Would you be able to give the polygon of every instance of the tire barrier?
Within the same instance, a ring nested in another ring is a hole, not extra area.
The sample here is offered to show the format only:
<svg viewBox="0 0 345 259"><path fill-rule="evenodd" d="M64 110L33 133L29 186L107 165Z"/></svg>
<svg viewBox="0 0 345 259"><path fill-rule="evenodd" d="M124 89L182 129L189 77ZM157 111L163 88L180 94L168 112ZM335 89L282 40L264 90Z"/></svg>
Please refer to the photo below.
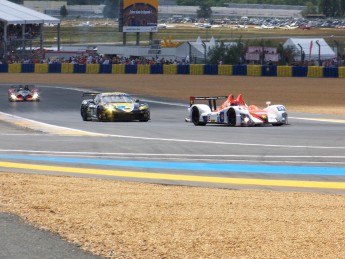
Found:
<svg viewBox="0 0 345 259"><path fill-rule="evenodd" d="M296 67L298 66L294 67L296 66L292 67L292 76L295 77L306 77L308 74L308 67Z"/></svg>
<svg viewBox="0 0 345 259"><path fill-rule="evenodd" d="M48 64L35 64L34 68L34 72L37 73L48 73L49 68Z"/></svg>
<svg viewBox="0 0 345 259"><path fill-rule="evenodd" d="M161 64L153 64L155 65L150 65L150 74L163 74L163 65Z"/></svg>
<svg viewBox="0 0 345 259"><path fill-rule="evenodd" d="M48 73L61 73L62 71L62 65L60 64L49 64L48 67Z"/></svg>
<svg viewBox="0 0 345 259"><path fill-rule="evenodd" d="M0 73L8 73L9 71L8 67L10 66L6 64L4 65L0 65Z"/></svg>
<svg viewBox="0 0 345 259"><path fill-rule="evenodd" d="M262 66L258 65L248 65L247 68L247 75L250 76L261 76L262 74Z"/></svg>
<svg viewBox="0 0 345 259"><path fill-rule="evenodd" d="M84 65L86 68L86 73L89 74L98 74L100 70L100 65L98 64L87 64L89 65Z"/></svg>
<svg viewBox="0 0 345 259"><path fill-rule="evenodd" d="M150 70L150 65L146 64L141 64L137 65L137 74L150 74L151 70L150 72L151 68Z"/></svg>
<svg viewBox="0 0 345 259"><path fill-rule="evenodd" d="M164 64L142 64L134 65L130 64L126 65L122 64L111 64L107 65L103 64L72 64L68 63L56 64L48 64L44 63L28 64L12 63L14 64L0 64L0 73L63 73L96 74L167 74L190 75L211 75L234 76L252 76L275 77L301 77L324 78L345 78L345 67L295 66L253 65L205 65L201 64L179 65L174 64L170 65Z"/></svg>
<svg viewBox="0 0 345 259"><path fill-rule="evenodd" d="M320 78L323 77L323 67L315 66L309 66L308 69L308 77L316 77Z"/></svg>
<svg viewBox="0 0 345 259"><path fill-rule="evenodd" d="M280 77L292 77L292 67L290 66L278 66L277 69L277 76Z"/></svg>
<svg viewBox="0 0 345 259"><path fill-rule="evenodd" d="M247 74L247 66L245 65L236 65L231 68L233 68L232 73L232 75L241 76L246 76Z"/></svg>
<svg viewBox="0 0 345 259"><path fill-rule="evenodd" d="M61 73L74 73L74 65L72 64L67 63L63 63L61 66Z"/></svg>
<svg viewBox="0 0 345 259"><path fill-rule="evenodd" d="M262 65L262 70L261 72L262 76L271 76L276 77L277 75L277 66L271 65L264 65L263 67Z"/></svg>
<svg viewBox="0 0 345 259"><path fill-rule="evenodd" d="M233 66L231 65L221 65L216 67L218 67L218 75L224 75L231 76L233 73Z"/></svg>
<svg viewBox="0 0 345 259"><path fill-rule="evenodd" d="M163 74L177 74L177 65L170 65L164 64L163 67Z"/></svg>
<svg viewBox="0 0 345 259"><path fill-rule="evenodd" d="M105 65L101 64L100 66L99 73L104 74L111 74L112 72L112 66L110 65Z"/></svg>
<svg viewBox="0 0 345 259"><path fill-rule="evenodd" d="M340 78L345 78L345 67L340 67L338 71L339 77Z"/></svg>
<svg viewBox="0 0 345 259"><path fill-rule="evenodd" d="M125 74L125 65L121 64L117 64L119 65L111 65L112 67L112 73L115 74Z"/></svg>
<svg viewBox="0 0 345 259"><path fill-rule="evenodd" d="M206 75L218 75L218 65L204 65L203 70L203 74Z"/></svg>
<svg viewBox="0 0 345 259"><path fill-rule="evenodd" d="M18 64L9 64L8 67L8 72L11 73L21 73L22 71L22 66L25 64L20 64L16 63Z"/></svg>
<svg viewBox="0 0 345 259"><path fill-rule="evenodd" d="M203 75L204 73L204 65L200 64L193 64L189 65L190 70L189 68L189 70L191 75Z"/></svg>

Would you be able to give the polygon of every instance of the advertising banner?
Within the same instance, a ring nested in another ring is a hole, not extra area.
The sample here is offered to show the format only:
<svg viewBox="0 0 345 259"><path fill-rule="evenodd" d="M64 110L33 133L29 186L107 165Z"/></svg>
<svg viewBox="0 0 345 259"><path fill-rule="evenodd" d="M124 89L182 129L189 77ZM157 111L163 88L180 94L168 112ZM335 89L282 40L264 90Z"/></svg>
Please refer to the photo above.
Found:
<svg viewBox="0 0 345 259"><path fill-rule="evenodd" d="M158 32L157 26L158 20L158 0L123 0L120 13L120 18L122 22L121 25L120 31L127 32Z"/></svg>

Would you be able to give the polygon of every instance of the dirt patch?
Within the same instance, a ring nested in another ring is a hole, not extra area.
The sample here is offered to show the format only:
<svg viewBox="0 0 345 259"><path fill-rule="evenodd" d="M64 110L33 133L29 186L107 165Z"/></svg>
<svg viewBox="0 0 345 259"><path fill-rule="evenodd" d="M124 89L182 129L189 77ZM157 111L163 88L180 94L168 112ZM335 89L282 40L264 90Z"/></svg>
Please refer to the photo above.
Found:
<svg viewBox="0 0 345 259"><path fill-rule="evenodd" d="M61 237L80 246L85 250L109 258L345 258L344 238L345 234L345 199L343 195L262 191L230 190L168 186L82 178L0 173L0 210L17 214L35 226L58 233ZM291 111L326 113L345 115L343 98L345 93L344 81L340 79L233 77L211 76L125 75L6 74L2 76L2 83L32 83L81 86L115 89L131 93L150 95L188 102L188 95L218 95L242 93L248 103L263 104L269 99L273 103L282 103Z"/></svg>
<svg viewBox="0 0 345 259"><path fill-rule="evenodd" d="M120 258L271 258L345 258L344 238L345 232L345 196L304 193L287 193L283 192L212 189L156 185L102 180L32 175L8 174L2 173L0 177L0 210L14 212L38 227L58 233L61 237L79 245L84 249L105 257Z"/></svg>

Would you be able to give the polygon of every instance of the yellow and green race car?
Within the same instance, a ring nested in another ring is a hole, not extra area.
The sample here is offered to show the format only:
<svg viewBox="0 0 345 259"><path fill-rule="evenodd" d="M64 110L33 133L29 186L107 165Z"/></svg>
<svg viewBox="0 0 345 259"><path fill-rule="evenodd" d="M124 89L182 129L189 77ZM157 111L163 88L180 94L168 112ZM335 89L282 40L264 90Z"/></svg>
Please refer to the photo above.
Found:
<svg viewBox="0 0 345 259"><path fill-rule="evenodd" d="M88 92L83 93L83 97L92 95L93 99L87 99L82 101L81 108L81 116L84 121L93 121L91 120L100 121L139 121L146 122L150 120L150 111L149 107L147 103L143 103L128 94L120 92L108 92L102 93Z"/></svg>

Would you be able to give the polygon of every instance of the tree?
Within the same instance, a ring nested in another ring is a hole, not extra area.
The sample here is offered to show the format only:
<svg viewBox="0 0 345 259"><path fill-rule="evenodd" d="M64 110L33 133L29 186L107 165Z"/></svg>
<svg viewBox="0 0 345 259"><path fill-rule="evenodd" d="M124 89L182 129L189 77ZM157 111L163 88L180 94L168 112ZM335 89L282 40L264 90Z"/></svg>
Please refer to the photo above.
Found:
<svg viewBox="0 0 345 259"><path fill-rule="evenodd" d="M210 5L207 3L202 3L199 7L199 9L197 11L197 18L210 18L212 14L212 10Z"/></svg>
<svg viewBox="0 0 345 259"><path fill-rule="evenodd" d="M344 5L343 1L337 0L321 0L319 5L320 9L321 12L328 17L339 17L343 15L342 6L343 5Z"/></svg>
<svg viewBox="0 0 345 259"><path fill-rule="evenodd" d="M224 42L221 42L214 47L209 50L208 55L208 63L213 64L218 64L220 60L224 64L241 64L244 60L244 56L246 49L245 50L245 45L240 39L235 43L233 43L229 45L225 45Z"/></svg>
<svg viewBox="0 0 345 259"><path fill-rule="evenodd" d="M118 0L106 0L105 2L105 6L103 10L103 14L105 18L117 18L119 17L120 1Z"/></svg>
<svg viewBox="0 0 345 259"><path fill-rule="evenodd" d="M312 14L314 14L318 13L317 8L316 4L315 6L311 1L309 1L306 3L306 7L307 7L305 11L303 11L303 15Z"/></svg>
<svg viewBox="0 0 345 259"><path fill-rule="evenodd" d="M340 6L341 14L344 18L345 12L345 0L340 0Z"/></svg>
<svg viewBox="0 0 345 259"><path fill-rule="evenodd" d="M62 6L61 6L60 11L60 15L61 17L65 17L69 14L68 13L67 9L65 5L64 5Z"/></svg>

